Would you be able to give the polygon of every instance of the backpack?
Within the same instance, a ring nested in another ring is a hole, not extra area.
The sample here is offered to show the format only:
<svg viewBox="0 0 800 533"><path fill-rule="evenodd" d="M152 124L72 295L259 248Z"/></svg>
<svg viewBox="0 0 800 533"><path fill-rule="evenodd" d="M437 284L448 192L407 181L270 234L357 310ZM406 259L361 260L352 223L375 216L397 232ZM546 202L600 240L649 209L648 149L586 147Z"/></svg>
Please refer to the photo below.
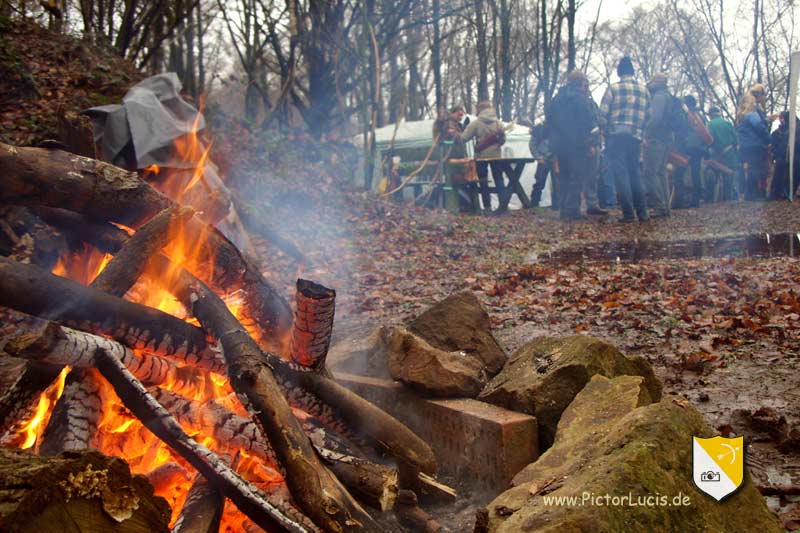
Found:
<svg viewBox="0 0 800 533"><path fill-rule="evenodd" d="M675 135L677 140L684 140L689 131L689 116L688 111L679 98L670 94L668 108L666 112L666 122L669 128Z"/></svg>

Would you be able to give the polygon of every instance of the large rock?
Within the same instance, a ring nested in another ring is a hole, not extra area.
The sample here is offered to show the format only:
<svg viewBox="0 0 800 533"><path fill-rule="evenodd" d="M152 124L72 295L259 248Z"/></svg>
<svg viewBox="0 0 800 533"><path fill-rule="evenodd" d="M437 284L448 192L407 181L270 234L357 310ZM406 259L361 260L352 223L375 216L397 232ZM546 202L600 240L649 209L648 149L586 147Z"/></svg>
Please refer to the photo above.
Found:
<svg viewBox="0 0 800 533"><path fill-rule="evenodd" d="M650 392L642 376L624 376L611 379L595 375L563 413L554 444L546 453L515 476L512 487L489 504L476 530L503 533L526 531L548 532L597 531L781 531L778 521L770 512L748 475L738 491L719 502L699 491L692 481L692 436L711 437L713 433L696 410L680 399L669 397L657 403L650 403ZM553 503L557 497L575 498Z"/></svg>
<svg viewBox="0 0 800 533"><path fill-rule="evenodd" d="M433 347L425 341L401 327L384 330L386 344L389 350L388 368L392 377L413 388L437 397L462 397L475 398L488 380L482 362L476 356L461 352L446 352Z"/></svg>
<svg viewBox="0 0 800 533"><path fill-rule="evenodd" d="M409 330L426 341L434 347L447 352L463 351L468 354L474 354L483 362L489 375L494 375L502 369L507 359L505 353L491 333L489 317L472 291L464 291L452 295L428 309L407 325Z"/></svg>
<svg viewBox="0 0 800 533"><path fill-rule="evenodd" d="M577 335L563 338L545 337L536 338L522 347L513 355L500 373L494 377L480 394L478 399L510 409L533 415L538 419L540 447L545 448L552 443L561 413L594 375L598 374L608 377L623 375L639 375L644 377L646 387L652 399L657 401L661 396L661 386L648 362L640 357L628 358L612 345L588 336Z"/></svg>

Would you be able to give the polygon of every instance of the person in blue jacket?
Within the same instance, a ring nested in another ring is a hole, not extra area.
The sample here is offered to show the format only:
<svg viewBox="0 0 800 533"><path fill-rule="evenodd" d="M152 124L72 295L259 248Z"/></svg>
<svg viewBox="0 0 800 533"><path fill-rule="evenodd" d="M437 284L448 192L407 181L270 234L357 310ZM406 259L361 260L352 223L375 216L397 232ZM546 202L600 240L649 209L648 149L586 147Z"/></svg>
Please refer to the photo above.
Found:
<svg viewBox="0 0 800 533"><path fill-rule="evenodd" d="M740 152L745 178L744 191L746 200L757 201L765 199L768 165L769 147L771 139L770 134L770 122L762 106L766 98L765 87L758 83L749 89L740 102L737 112L736 129L740 147Z"/></svg>

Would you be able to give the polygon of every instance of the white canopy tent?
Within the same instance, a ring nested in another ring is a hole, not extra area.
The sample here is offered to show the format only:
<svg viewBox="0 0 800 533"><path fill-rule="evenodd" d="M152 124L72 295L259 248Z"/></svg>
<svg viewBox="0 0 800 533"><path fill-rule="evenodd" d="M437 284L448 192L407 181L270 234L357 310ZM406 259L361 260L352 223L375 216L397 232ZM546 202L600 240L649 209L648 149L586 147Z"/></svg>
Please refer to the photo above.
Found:
<svg viewBox="0 0 800 533"><path fill-rule="evenodd" d="M381 163L384 152L388 150L391 145L396 150L415 149L419 152L427 152L432 143L432 135L433 119L417 121L402 121L397 127L393 124L377 129L375 133L376 139L376 159L373 163L374 172L372 182L372 190L376 192L381 179ZM506 132L506 142L503 147L503 156L521 158L531 157L529 149L530 134L528 127L515 124L511 130ZM536 165L530 164L525 166L520 182L529 195L533 184ZM540 205L546 206L550 205L550 192L549 184L543 193ZM509 208L516 209L521 207L518 198L513 196ZM359 135L353 141L358 145L363 146L365 136ZM467 156L473 156L473 142L467 144ZM473 116L469 116L470 122L477 119Z"/></svg>

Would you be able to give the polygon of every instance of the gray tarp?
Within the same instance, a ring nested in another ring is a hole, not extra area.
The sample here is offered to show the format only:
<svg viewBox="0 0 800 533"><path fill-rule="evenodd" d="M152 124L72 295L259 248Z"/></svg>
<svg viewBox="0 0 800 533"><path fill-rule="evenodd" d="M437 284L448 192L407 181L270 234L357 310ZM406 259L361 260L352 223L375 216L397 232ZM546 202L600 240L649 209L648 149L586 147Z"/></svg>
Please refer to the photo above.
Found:
<svg viewBox="0 0 800 533"><path fill-rule="evenodd" d="M205 122L201 112L180 97L181 84L176 74L171 72L150 77L131 88L124 97L122 103L91 108L85 112L92 119L95 141L103 160L130 170L140 170L156 164L162 170L150 183L173 199L196 209L205 221L215 225L242 250L249 251L250 245L231 203L231 194L220 177L216 166L208 159L202 170L202 178L190 190L185 190L197 168L198 161L185 160L175 149L175 141L205 127ZM165 177L181 186L165 187L163 181ZM206 149L199 141L198 155ZM177 190L181 191L179 199L171 195Z"/></svg>
<svg viewBox="0 0 800 533"><path fill-rule="evenodd" d="M179 94L182 87L176 73L165 73L148 78L131 88L125 96L121 105L115 104L91 108L86 112L92 119L96 144L101 148L104 160L123 167L142 169L154 164L172 168L192 168L194 164L173 155L173 145L175 140L191 132L198 117L198 110L183 100ZM200 114L198 130L205 126L204 118Z"/></svg>

